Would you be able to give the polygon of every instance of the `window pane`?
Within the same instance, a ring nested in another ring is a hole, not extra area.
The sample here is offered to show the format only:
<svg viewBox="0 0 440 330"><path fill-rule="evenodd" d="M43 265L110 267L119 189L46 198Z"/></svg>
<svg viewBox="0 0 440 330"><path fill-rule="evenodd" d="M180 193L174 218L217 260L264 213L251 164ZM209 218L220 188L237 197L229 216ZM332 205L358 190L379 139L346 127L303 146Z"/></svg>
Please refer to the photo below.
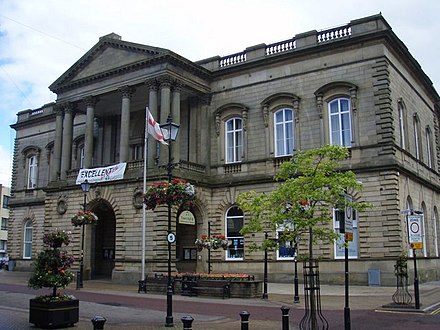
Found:
<svg viewBox="0 0 440 330"><path fill-rule="evenodd" d="M226 234L228 242L229 242L227 252L227 258L238 259L236 258L242 259L244 256L244 239L240 232L243 226L243 213L240 209L236 207L232 207L228 212L226 216Z"/></svg>

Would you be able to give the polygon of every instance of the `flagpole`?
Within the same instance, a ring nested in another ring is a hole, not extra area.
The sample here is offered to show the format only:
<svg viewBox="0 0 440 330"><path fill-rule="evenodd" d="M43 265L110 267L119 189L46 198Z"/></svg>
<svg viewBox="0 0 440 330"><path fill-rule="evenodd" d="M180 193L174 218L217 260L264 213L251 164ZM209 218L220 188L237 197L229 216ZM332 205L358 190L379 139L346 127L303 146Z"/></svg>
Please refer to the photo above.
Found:
<svg viewBox="0 0 440 330"><path fill-rule="evenodd" d="M144 158L143 181L143 193L147 192L146 191L146 180L147 170L148 148L148 114L149 110L147 106L146 108L145 115L145 122L144 145ZM143 207L142 231L142 264L141 262L142 268L142 276L141 280L145 280L145 246L146 240L145 236L146 224L146 207L145 203L142 203Z"/></svg>

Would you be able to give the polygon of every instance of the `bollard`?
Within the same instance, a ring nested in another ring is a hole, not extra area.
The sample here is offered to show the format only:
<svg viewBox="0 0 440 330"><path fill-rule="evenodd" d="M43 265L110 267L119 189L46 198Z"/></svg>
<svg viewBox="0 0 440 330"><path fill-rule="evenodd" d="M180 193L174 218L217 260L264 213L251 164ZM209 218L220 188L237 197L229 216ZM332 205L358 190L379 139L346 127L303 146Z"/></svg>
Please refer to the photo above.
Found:
<svg viewBox="0 0 440 330"><path fill-rule="evenodd" d="M192 330L192 323L194 319L189 315L181 317L181 320L183 324L183 330Z"/></svg>
<svg viewBox="0 0 440 330"><path fill-rule="evenodd" d="M241 330L249 330L249 319L250 313L247 311L242 311L241 313L240 311L241 323Z"/></svg>
<svg viewBox="0 0 440 330"><path fill-rule="evenodd" d="M104 329L104 325L106 321L106 319L104 317L100 316L96 316L91 320L93 324L93 329L96 330L102 330Z"/></svg>
<svg viewBox="0 0 440 330"><path fill-rule="evenodd" d="M282 330L289 330L289 312L290 308L287 306L283 306L281 307L282 315Z"/></svg>

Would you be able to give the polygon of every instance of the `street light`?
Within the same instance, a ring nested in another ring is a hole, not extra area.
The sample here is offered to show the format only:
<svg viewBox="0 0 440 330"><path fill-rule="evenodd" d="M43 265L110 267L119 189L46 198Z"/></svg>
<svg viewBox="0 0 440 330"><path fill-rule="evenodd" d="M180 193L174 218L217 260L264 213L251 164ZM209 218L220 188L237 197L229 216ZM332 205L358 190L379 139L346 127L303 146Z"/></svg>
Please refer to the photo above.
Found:
<svg viewBox="0 0 440 330"><path fill-rule="evenodd" d="M172 296L171 267L171 245L175 240L175 235L171 229L171 204L172 203L168 202L168 228L167 232L168 250L168 268L167 291L167 313L165 327L173 327L172 302ZM176 140L180 125L172 122L171 115L168 115L167 122L160 125L161 132L163 136L164 141L168 143L168 159L167 170L168 182L171 183L172 177L172 171L173 167L172 158L172 142Z"/></svg>
<svg viewBox="0 0 440 330"><path fill-rule="evenodd" d="M83 222L82 226L81 247L81 252L80 269L76 287L77 290L81 288L83 288L83 281L84 261L84 229L85 225ZM90 188L90 184L87 179L81 183L81 188L84 194L83 207L83 212L87 211L86 210L86 201L87 193L89 192Z"/></svg>

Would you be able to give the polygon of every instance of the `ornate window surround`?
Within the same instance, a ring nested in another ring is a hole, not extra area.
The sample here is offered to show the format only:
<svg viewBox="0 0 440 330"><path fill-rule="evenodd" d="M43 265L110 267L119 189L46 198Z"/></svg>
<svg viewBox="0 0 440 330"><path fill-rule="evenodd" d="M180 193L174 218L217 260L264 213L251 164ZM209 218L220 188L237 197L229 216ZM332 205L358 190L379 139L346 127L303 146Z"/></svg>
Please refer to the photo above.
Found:
<svg viewBox="0 0 440 330"><path fill-rule="evenodd" d="M224 105L216 110L215 115L215 123L216 133L218 140L218 160L219 164L223 163L224 165L226 162L226 135L225 137L226 132L225 125L226 121L235 117L242 119L243 131L243 148L242 152L241 161L245 160L247 157L247 128L248 108L242 104L236 103L230 103Z"/></svg>
<svg viewBox="0 0 440 330"><path fill-rule="evenodd" d="M24 189L34 189L38 187L39 169L40 158L41 150L39 147L33 146L28 146L22 150L23 160L24 177L24 181L23 183ZM36 174L35 183L36 183L35 187L29 187L29 175L30 159L35 156L36 158Z"/></svg>
<svg viewBox="0 0 440 330"><path fill-rule="evenodd" d="M359 121L357 112L358 108L358 99L357 95L358 91L358 87L350 82L341 81L337 81L324 85L315 91L316 103L318 112L321 122L321 144L323 145L330 144L329 110L329 103L338 98L348 98L350 101L351 137L352 137L351 146L357 146L359 143Z"/></svg>
<svg viewBox="0 0 440 330"><path fill-rule="evenodd" d="M283 108L288 108L293 110L294 128L293 126L294 134L294 151L301 149L300 142L299 111L300 98L292 93L285 92L272 95L268 97L261 102L261 108L263 116L264 124L266 128L266 141L268 141L266 145L266 154L268 158L275 158L275 135L274 130L275 126L274 117L275 112Z"/></svg>

